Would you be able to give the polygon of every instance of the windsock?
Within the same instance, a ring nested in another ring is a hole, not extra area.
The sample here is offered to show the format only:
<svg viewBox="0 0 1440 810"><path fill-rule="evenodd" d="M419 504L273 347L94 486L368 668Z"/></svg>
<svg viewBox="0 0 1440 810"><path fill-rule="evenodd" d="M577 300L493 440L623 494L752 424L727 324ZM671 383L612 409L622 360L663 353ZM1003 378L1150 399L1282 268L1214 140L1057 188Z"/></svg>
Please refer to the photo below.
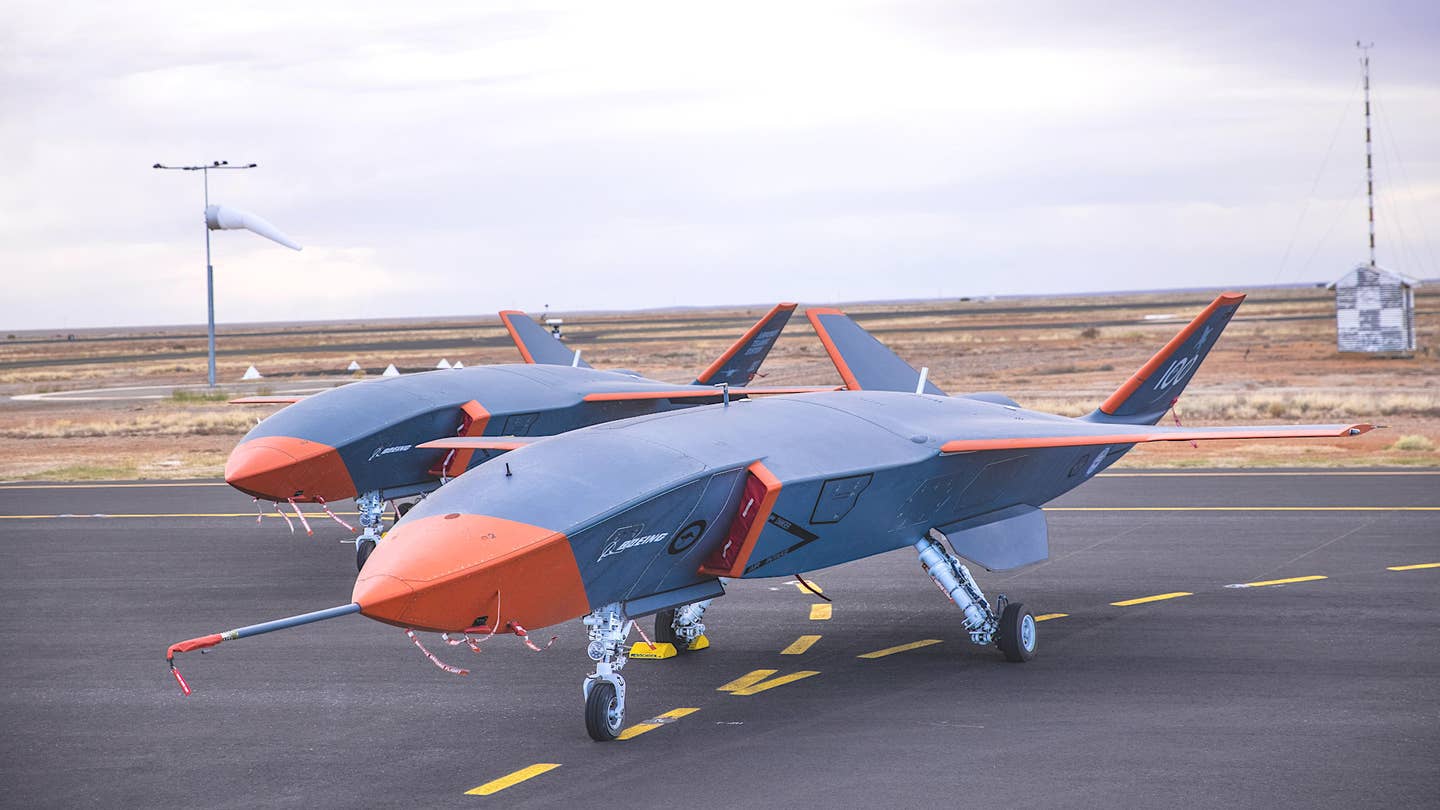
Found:
<svg viewBox="0 0 1440 810"><path fill-rule="evenodd" d="M209 205L205 210L207 226L212 230L231 229L244 229L297 251L303 248L268 221L255 214L235 208L217 205Z"/></svg>

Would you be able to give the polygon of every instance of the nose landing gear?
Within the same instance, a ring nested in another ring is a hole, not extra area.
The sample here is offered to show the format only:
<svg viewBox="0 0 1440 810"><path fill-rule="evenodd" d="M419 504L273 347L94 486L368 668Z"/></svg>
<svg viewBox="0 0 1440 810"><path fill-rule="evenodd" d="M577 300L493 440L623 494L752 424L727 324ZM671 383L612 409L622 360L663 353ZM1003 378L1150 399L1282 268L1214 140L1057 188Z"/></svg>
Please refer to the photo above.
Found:
<svg viewBox="0 0 1440 810"><path fill-rule="evenodd" d="M619 673L627 661L625 642L634 623L625 617L618 603L612 603L595 611L583 619L583 623L590 628L587 655L596 662L596 671L584 679L583 688L586 704L585 715L587 731L594 741L613 741L623 728L625 704L625 680Z"/></svg>

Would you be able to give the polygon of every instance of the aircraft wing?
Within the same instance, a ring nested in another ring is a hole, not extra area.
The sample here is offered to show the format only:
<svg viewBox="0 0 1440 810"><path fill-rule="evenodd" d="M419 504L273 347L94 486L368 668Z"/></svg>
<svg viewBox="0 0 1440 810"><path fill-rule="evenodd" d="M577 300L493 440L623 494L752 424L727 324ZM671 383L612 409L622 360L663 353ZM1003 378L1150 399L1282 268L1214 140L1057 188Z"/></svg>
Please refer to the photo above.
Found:
<svg viewBox="0 0 1440 810"><path fill-rule="evenodd" d="M425 442L415 446L419 449L482 450L494 450L507 451L514 450L534 442L541 437L485 437L449 437Z"/></svg>
<svg viewBox="0 0 1440 810"><path fill-rule="evenodd" d="M721 388L706 386L692 386L673 389L634 390L590 393L584 396L584 401L591 402L652 400L657 399L693 399L714 398L722 396ZM836 386L805 387L730 387L729 392L732 397L742 397L823 392L838 390Z"/></svg>
<svg viewBox="0 0 1440 810"><path fill-rule="evenodd" d="M980 438L955 439L945 442L940 449L944 453L1129 444L1170 441L1315 438L1332 438L1359 435L1374 429L1374 425L1364 423L1354 424L1188 428L1112 425L1078 425L1071 429L1058 429L1054 423L1032 423L1017 422L1015 429L1006 429L1003 435Z"/></svg>
<svg viewBox="0 0 1440 810"><path fill-rule="evenodd" d="M305 395L279 395L277 396L256 396L244 397L228 400L228 404L246 405L265 404L292 404L308 397Z"/></svg>
<svg viewBox="0 0 1440 810"><path fill-rule="evenodd" d="M523 312L512 310L499 312L499 316L526 363L569 366L577 366L583 368L591 368L591 366L578 358L577 353L569 349L557 338Z"/></svg>

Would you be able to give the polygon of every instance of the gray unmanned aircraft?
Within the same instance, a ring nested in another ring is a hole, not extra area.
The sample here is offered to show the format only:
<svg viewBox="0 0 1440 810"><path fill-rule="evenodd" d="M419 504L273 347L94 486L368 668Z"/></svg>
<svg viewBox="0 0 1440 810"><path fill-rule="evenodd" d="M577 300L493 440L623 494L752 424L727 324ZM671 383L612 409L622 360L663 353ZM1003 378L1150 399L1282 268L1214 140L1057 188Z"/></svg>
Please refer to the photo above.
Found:
<svg viewBox="0 0 1440 810"><path fill-rule="evenodd" d="M521 311L503 311L500 316L526 363L445 370L347 385L307 397L256 397L233 400L238 404L293 403L258 423L231 453L224 472L228 484L259 499L290 504L299 515L298 502L330 503L353 497L359 509L362 531L356 538L357 567L362 567L378 539L386 502L430 492L500 450L415 450L426 441L451 436L546 436L606 421L720 401L726 397L817 390L812 388L747 388L797 305L783 302L770 310L688 385L680 386L641 377L633 372L596 370Z"/></svg>
<svg viewBox="0 0 1440 810"><path fill-rule="evenodd" d="M614 740L624 724L626 639L637 618L655 614L657 635L683 649L704 633L703 614L729 578L791 576L909 546L925 570L961 611L960 620L974 644L996 645L1008 661L1027 661L1037 652L1037 623L1021 603L987 599L961 558L993 571L1010 570L1048 558L1048 530L1041 506L1108 467L1139 442L1353 436L1369 430L1368 424L1203 428L1156 427L1192 377L1244 296L1221 295L1088 416L1076 419L1027 410L1002 395L946 396L842 313L814 308L808 314L851 391L774 397L637 417L536 440L451 437L421 445L446 450L518 449L468 472L420 504L392 529L357 579L348 605L177 643L166 652L173 671L174 654L354 612L404 629L415 640L415 630L466 634L450 643L479 643L474 634L515 633L583 617L596 670L584 680L586 728L594 740Z"/></svg>

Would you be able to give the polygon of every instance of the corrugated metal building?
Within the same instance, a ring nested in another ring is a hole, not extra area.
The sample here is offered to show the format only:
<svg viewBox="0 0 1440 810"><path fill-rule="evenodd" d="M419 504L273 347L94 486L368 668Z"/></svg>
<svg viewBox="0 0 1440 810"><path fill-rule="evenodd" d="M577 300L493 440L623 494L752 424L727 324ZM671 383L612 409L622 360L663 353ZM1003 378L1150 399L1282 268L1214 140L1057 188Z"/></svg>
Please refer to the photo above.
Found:
<svg viewBox="0 0 1440 810"><path fill-rule="evenodd" d="M1414 303L1414 288L1419 285L1417 280L1371 265L1360 265L1330 285L1336 294L1337 326L1337 345L1340 352L1413 352L1416 347Z"/></svg>

